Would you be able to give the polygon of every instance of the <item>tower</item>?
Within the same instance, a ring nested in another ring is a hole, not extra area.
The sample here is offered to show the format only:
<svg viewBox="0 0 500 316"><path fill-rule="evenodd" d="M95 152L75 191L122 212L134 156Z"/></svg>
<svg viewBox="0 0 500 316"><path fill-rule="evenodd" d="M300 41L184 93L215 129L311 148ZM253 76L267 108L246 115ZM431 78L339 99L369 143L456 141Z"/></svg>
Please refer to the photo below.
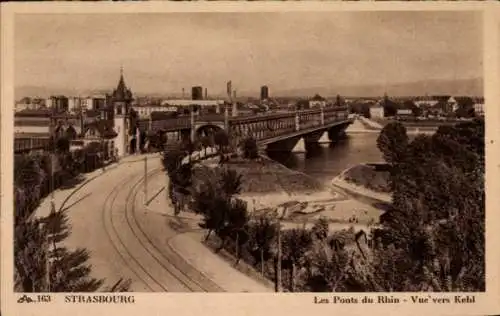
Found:
<svg viewBox="0 0 500 316"><path fill-rule="evenodd" d="M114 118L113 118L115 130L117 134L115 145L119 157L123 156L130 152L135 147L136 131L130 129L130 119L129 115L132 101L133 101L132 93L126 86L123 74L123 67L120 70L120 78L117 87L113 92L110 99L112 108L114 113Z"/></svg>
<svg viewBox="0 0 500 316"><path fill-rule="evenodd" d="M264 100L268 99L269 97L269 90L268 86L265 86L265 85L261 87L261 91L260 96L261 101Z"/></svg>
<svg viewBox="0 0 500 316"><path fill-rule="evenodd" d="M200 86L195 86L193 87L192 88L192 100L202 100L203 98L203 88Z"/></svg>

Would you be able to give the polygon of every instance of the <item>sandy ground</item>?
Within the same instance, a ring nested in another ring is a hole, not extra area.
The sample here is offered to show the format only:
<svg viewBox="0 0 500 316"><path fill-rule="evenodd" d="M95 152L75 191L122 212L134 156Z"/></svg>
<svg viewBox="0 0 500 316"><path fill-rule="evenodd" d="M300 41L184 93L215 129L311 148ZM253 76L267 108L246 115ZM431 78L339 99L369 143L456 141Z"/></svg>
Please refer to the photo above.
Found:
<svg viewBox="0 0 500 316"><path fill-rule="evenodd" d="M352 193L359 194L383 202L388 203L392 203L392 198L391 194L378 192L368 189L365 187L348 182L344 178L342 174L332 179L331 184L347 191L354 192Z"/></svg>

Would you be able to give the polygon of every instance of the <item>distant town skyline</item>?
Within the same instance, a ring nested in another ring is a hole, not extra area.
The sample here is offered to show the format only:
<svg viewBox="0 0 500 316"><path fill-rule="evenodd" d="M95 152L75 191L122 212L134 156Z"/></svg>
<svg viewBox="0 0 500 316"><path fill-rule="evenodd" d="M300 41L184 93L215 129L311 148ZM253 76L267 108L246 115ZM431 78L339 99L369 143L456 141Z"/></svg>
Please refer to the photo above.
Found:
<svg viewBox="0 0 500 316"><path fill-rule="evenodd" d="M338 94L350 94L358 88L360 96L366 91L387 90L401 86L418 83L419 89L428 93L445 93L448 86L450 90L471 89L467 82L475 82L474 90L482 91L483 63L482 14L475 12L290 12L242 13L166 13L132 14L18 14L15 21L15 86L17 90L42 87L49 91L68 91L106 90L115 86L122 66L127 84L137 94L180 94L183 87L189 96L193 85L207 88L209 95L225 95L226 83L229 79L240 95L259 96L261 85L267 85L271 96L286 93L297 94L300 89L330 94L339 89ZM447 82L436 91L436 82Z"/></svg>

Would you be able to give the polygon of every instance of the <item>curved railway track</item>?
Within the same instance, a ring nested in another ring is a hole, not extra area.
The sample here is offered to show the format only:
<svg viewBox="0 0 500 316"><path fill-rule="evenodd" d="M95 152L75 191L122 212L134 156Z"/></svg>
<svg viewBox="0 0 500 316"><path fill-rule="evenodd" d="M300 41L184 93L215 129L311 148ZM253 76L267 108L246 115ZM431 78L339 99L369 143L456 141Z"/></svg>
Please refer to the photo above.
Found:
<svg viewBox="0 0 500 316"><path fill-rule="evenodd" d="M135 256L134 257L121 238L119 233L114 224L112 214L111 214L113 205L119 193L121 186L127 183L135 177L137 177L136 175L125 178L119 185L115 186L111 192L107 195L102 208L102 220L104 229L113 248L120 257L125 265L150 291L154 292L155 288L150 283L147 279L148 278L158 285L165 291L169 290L162 286L148 271ZM138 267L133 267L134 263Z"/></svg>
<svg viewBox="0 0 500 316"><path fill-rule="evenodd" d="M147 234L144 228L140 224L136 216L135 200L139 190L131 190L128 198L132 200L133 209L128 209L128 202L125 210L128 223L137 238L142 240L141 244L146 248L150 249L150 254L155 257L162 266L164 268L175 275L176 279L182 282L190 291L197 292L223 292L223 289L216 284L205 275L193 267L180 256L166 243L162 249L158 248ZM136 187L144 183L144 177L136 185ZM133 194L132 198L130 195Z"/></svg>
<svg viewBox="0 0 500 316"><path fill-rule="evenodd" d="M219 292L224 291L207 277L190 265L167 245L163 249L159 249L148 236L136 217L136 197L139 192L138 188L144 183L144 176L138 174L127 177L117 185L113 189L106 197L102 210L103 226L113 248L123 261L125 265L150 292ZM134 181L127 193L122 213L115 205L122 187ZM161 172L161 168L155 168L148 173L148 177L152 176Z"/></svg>

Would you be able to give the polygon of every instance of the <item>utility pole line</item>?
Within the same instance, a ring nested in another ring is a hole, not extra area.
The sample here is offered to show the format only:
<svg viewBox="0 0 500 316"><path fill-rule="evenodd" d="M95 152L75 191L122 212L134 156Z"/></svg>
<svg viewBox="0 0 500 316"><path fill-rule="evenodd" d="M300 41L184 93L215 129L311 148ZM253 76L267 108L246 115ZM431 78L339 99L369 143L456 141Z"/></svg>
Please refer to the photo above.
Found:
<svg viewBox="0 0 500 316"><path fill-rule="evenodd" d="M281 292L281 274L282 270L281 265L282 258L281 239L281 225L279 219L277 225L278 226L277 239L277 254L276 271L276 275L275 292Z"/></svg>
<svg viewBox="0 0 500 316"><path fill-rule="evenodd" d="M146 206L147 202L147 197L148 193L147 190L148 184L147 167L147 155L144 159L144 193L144 203Z"/></svg>
<svg viewBox="0 0 500 316"><path fill-rule="evenodd" d="M49 238L48 234L45 234L44 246L45 252L45 284L46 292L50 292L50 287L51 289L50 282L50 264L49 247L50 249L49 242ZM46 228L41 225L43 224L39 225L43 228Z"/></svg>

